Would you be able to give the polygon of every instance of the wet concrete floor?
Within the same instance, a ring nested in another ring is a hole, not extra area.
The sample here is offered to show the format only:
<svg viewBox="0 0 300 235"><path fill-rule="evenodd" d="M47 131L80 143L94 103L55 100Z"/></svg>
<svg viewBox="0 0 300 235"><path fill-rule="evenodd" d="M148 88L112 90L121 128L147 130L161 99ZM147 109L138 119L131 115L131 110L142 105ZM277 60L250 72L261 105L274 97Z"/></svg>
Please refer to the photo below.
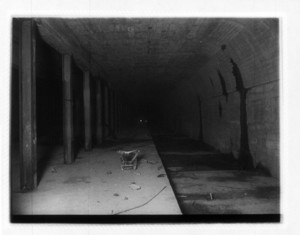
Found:
<svg viewBox="0 0 300 235"><path fill-rule="evenodd" d="M196 141L180 136L173 135L165 133L159 133L153 132L152 134L157 148L169 177L181 209L184 214L280 214L280 198L279 181L261 172L255 171L246 171L241 169L237 161L230 155L221 154Z"/></svg>

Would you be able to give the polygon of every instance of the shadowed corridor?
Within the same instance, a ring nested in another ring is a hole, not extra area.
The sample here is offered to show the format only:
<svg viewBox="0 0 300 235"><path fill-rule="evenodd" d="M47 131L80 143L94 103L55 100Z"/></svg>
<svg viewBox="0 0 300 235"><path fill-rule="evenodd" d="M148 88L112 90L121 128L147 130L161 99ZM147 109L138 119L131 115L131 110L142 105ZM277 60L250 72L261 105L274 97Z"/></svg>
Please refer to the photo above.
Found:
<svg viewBox="0 0 300 235"><path fill-rule="evenodd" d="M10 124L11 210L12 218L16 215L110 215L120 214L137 215L280 215L279 96L279 19L274 18L42 18L14 18L12 24ZM125 171L121 169L120 151L140 150L137 160L137 169Z"/></svg>

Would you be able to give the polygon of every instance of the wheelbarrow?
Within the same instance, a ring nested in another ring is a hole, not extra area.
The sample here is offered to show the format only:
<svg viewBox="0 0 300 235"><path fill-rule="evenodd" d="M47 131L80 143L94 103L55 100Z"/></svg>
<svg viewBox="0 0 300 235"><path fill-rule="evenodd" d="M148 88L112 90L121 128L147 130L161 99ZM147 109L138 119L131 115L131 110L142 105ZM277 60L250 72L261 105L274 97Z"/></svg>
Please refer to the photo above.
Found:
<svg viewBox="0 0 300 235"><path fill-rule="evenodd" d="M127 151L119 150L118 153L121 154L121 169L124 170L136 170L137 166L137 158L140 151L141 150L135 150Z"/></svg>

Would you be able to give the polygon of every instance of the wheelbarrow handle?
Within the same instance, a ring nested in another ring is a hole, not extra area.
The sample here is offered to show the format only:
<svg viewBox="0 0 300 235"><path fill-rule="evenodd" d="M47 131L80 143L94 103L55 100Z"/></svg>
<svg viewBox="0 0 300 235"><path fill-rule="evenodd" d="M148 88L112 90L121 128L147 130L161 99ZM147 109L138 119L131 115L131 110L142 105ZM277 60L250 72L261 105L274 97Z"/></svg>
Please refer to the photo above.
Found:
<svg viewBox="0 0 300 235"><path fill-rule="evenodd" d="M141 150L135 150L127 151L119 150L118 153L123 154L129 154L133 152L138 152Z"/></svg>
<svg viewBox="0 0 300 235"><path fill-rule="evenodd" d="M132 162L137 158L138 154L137 152L136 155L131 159L131 163Z"/></svg>

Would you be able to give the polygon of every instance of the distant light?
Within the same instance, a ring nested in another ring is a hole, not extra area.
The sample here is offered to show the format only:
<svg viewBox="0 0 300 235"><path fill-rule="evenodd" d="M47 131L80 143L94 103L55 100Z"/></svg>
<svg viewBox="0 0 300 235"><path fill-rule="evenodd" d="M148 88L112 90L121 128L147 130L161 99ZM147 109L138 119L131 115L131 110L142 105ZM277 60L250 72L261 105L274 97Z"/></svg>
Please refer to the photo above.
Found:
<svg viewBox="0 0 300 235"><path fill-rule="evenodd" d="M142 120L139 121L142 122Z"/></svg>

